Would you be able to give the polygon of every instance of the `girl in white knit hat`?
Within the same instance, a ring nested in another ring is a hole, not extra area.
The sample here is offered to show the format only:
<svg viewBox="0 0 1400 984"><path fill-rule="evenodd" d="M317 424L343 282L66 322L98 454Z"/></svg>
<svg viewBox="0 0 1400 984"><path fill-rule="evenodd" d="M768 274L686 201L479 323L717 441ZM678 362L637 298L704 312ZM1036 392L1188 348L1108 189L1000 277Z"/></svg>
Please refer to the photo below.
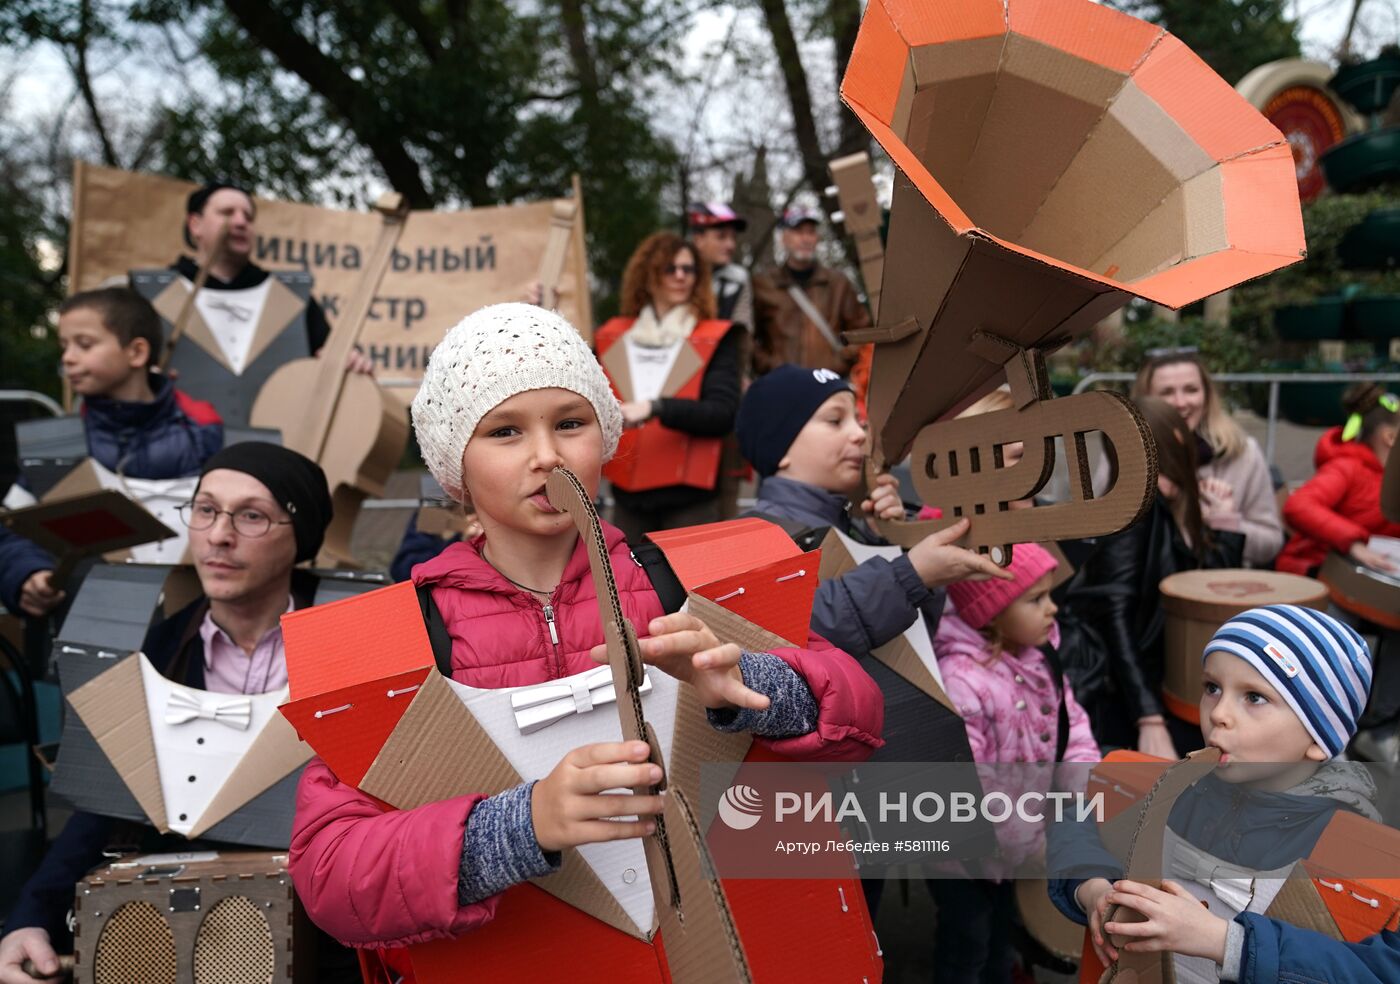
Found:
<svg viewBox="0 0 1400 984"><path fill-rule="evenodd" d="M451 678L475 688L513 687L579 674L605 660L599 609L585 549L569 516L552 508L545 494L545 480L557 466L567 467L595 496L602 467L617 446L623 418L604 374L578 333L559 315L526 304L504 304L476 311L451 330L434 352L412 410L423 459L448 493L475 508L484 533L414 568L411 579L430 594L451 637ZM414 809L385 813L377 802L341 781L317 758L303 777L290 860L297 888L313 919L334 937L362 947L385 948L458 935L494 920L500 895L514 885L558 871L563 848L650 834L662 796L609 794L605 790L654 785L662 777L642 742L589 744L569 751L546 777L491 796L472 794ZM639 632L643 660L694 686L714 728L751 731L787 757L862 760L879 745L883 710L878 688L850 657L815 638L805 647L755 654L719 642L702 620L685 613L667 614L645 571L633 559L619 529L602 524L624 613Z"/></svg>

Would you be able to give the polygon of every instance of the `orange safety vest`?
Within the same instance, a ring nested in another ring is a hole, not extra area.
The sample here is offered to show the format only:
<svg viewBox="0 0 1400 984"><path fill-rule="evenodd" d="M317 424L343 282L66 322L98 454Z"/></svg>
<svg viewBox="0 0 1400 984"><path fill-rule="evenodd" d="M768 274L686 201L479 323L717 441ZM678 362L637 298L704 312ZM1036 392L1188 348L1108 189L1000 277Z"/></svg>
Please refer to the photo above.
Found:
<svg viewBox="0 0 1400 984"><path fill-rule="evenodd" d="M657 419L650 419L641 427L624 431L615 456L604 466L603 475L619 488L632 493L678 485L715 489L723 447L723 437L700 437L666 427ZM673 392L661 395L694 400L700 397L703 376L721 341L734 325L730 321L706 320L697 324L686 342L700 359L700 367ZM636 318L613 318L600 327L594 337L597 354L601 361L613 345L624 337L635 323ZM608 373L615 395L624 398L612 376Z"/></svg>

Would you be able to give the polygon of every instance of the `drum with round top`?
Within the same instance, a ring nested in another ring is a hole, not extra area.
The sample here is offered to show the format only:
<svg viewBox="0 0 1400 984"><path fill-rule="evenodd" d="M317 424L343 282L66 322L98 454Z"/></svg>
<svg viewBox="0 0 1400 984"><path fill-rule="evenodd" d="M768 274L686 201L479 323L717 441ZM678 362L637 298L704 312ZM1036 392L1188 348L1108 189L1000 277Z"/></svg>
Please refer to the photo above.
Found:
<svg viewBox="0 0 1400 984"><path fill-rule="evenodd" d="M1390 631L1400 631L1400 574L1379 571L1332 552L1327 556L1318 573L1319 579L1329 591L1331 600L1338 608Z"/></svg>
<svg viewBox="0 0 1400 984"><path fill-rule="evenodd" d="M1327 586L1316 579L1273 571L1248 569L1190 570L1171 575L1160 582L1160 594L1166 615L1164 656L1163 701L1173 715L1199 724L1199 703L1202 685L1202 658L1205 647L1216 630L1231 618L1249 609L1274 604L1291 604L1325 610L1328 598Z"/></svg>

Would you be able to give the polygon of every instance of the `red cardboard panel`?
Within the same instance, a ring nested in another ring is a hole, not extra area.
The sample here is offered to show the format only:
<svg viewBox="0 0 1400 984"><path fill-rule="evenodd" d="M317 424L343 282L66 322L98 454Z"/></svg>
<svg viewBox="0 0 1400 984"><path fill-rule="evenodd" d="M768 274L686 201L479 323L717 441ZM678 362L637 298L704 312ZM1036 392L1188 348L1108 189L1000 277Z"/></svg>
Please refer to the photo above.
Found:
<svg viewBox="0 0 1400 984"><path fill-rule="evenodd" d="M96 511L55 518L41 522L42 527L57 537L76 545L95 543L128 536L135 531L120 518L109 512Z"/></svg>
<svg viewBox="0 0 1400 984"><path fill-rule="evenodd" d="M1235 249L1264 254L1275 252L1281 255L1280 244L1295 244L1296 249L1289 259L1299 255L1304 241L1304 231L1300 211L1278 207L1289 188L1297 185L1296 168L1291 147L1285 143L1220 164L1222 188L1226 202L1225 214L1228 241Z"/></svg>
<svg viewBox="0 0 1400 984"><path fill-rule="evenodd" d="M762 519L748 518L649 534L650 539L662 550L682 585L690 591L740 571L750 571L758 563L796 556L800 552L788 534L779 527Z"/></svg>
<svg viewBox="0 0 1400 984"><path fill-rule="evenodd" d="M1066 3L1062 0L1011 0L1008 4L1009 24L1011 31L1050 45L1084 60L1096 63L1127 75L1139 64L1164 32L1158 27L1105 6L1083 3Z"/></svg>
<svg viewBox="0 0 1400 984"><path fill-rule="evenodd" d="M1169 34L1164 36L1133 75L1135 83L1162 107L1211 156L1222 161L1254 149L1283 141L1281 133L1261 114L1180 40Z"/></svg>
<svg viewBox="0 0 1400 984"><path fill-rule="evenodd" d="M286 614L282 618L291 700L296 701L350 684L367 682L435 664L414 585L409 581L331 603Z"/></svg>
<svg viewBox="0 0 1400 984"><path fill-rule="evenodd" d="M909 55L906 44L899 38L886 10L878 2L870 4L855 45L848 72L842 84L842 91L847 99L860 103L887 125L892 121Z"/></svg>
<svg viewBox="0 0 1400 984"><path fill-rule="evenodd" d="M820 567L820 549L788 558L695 588L696 592L766 630L801 646L809 636L809 623Z"/></svg>
<svg viewBox="0 0 1400 984"><path fill-rule="evenodd" d="M433 941L415 946L410 950L415 979L422 984L462 984L465 966L469 966L471 980L490 980L595 982L610 984L664 984L668 979L662 968L661 954L651 945L615 929L561 901L531 883L516 885L500 896L493 920L461 937ZM547 926L551 945L542 945L521 930L537 931Z"/></svg>
<svg viewBox="0 0 1400 984"><path fill-rule="evenodd" d="M324 760L341 782L357 786L408 708L417 689L435 668L430 665L406 672L319 693L282 705L279 709L304 741Z"/></svg>
<svg viewBox="0 0 1400 984"><path fill-rule="evenodd" d="M963 0L931 3L924 0L887 0L884 5L894 25L908 47L1000 35L1006 32L1005 12L1001 0Z"/></svg>

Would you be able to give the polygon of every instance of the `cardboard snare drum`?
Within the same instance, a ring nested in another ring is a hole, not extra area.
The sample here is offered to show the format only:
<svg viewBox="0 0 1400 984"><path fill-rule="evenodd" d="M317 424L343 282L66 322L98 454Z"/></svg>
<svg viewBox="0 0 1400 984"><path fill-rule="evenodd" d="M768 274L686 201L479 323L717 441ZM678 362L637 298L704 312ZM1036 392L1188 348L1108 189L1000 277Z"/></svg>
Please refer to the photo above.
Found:
<svg viewBox="0 0 1400 984"><path fill-rule="evenodd" d="M1212 635L1225 621L1251 608L1277 604L1291 604L1325 610L1328 598L1327 586L1313 578L1267 570L1227 569L1186 571L1168 576L1160 582L1161 603L1166 613L1164 659L1163 700L1169 710L1178 717L1199 724L1199 704L1202 682L1201 670L1203 652Z"/></svg>
<svg viewBox="0 0 1400 984"><path fill-rule="evenodd" d="M1384 573L1367 567L1331 551L1319 570L1318 577L1329 591L1332 602L1343 610L1390 630L1400 631L1400 576Z"/></svg>
<svg viewBox="0 0 1400 984"><path fill-rule="evenodd" d="M75 933L75 983L84 984L278 984L294 980L297 940L309 940L310 932L296 933L300 916L284 854L192 852L180 854L129 856L90 872L77 886L74 907Z"/></svg>

